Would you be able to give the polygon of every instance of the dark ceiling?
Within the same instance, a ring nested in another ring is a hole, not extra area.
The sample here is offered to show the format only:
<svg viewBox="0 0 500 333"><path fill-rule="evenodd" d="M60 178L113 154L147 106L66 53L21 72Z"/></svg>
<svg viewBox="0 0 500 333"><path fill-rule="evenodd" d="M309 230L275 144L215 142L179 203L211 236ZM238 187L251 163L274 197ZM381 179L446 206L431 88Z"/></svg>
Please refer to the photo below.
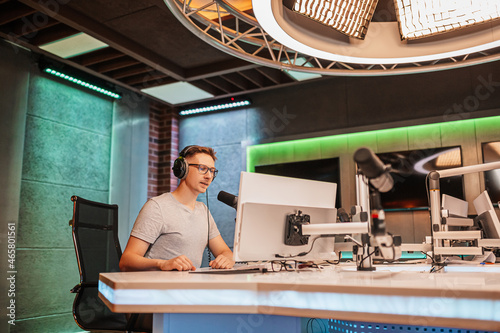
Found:
<svg viewBox="0 0 500 333"><path fill-rule="evenodd" d="M181 81L185 81L213 95L213 99L219 99L301 83L282 70L258 65L225 53L202 40L181 24L162 0L6 0L0 0L0 37L32 50L36 57L46 58L98 78L141 94L143 89ZM43 50L39 46L79 33L83 32L109 45L109 47L66 59L58 58ZM372 21L396 21L393 0L379 0ZM168 103L149 97L161 104L172 106ZM234 17L229 16L225 21L231 24ZM456 62L456 59L447 59L446 62ZM464 58L475 58L468 55ZM293 0L283 0L287 3Z"/></svg>
<svg viewBox="0 0 500 333"><path fill-rule="evenodd" d="M282 71L253 64L224 53L198 38L186 28L176 19L162 0L51 0L43 1L21 0L0 0L0 37L31 49L34 53L53 58L54 56L40 49L39 46L80 32L84 32L108 44L107 48L66 59L57 58L58 61L139 93L141 89L179 81L186 81L214 95L215 99L297 83L294 79Z"/></svg>

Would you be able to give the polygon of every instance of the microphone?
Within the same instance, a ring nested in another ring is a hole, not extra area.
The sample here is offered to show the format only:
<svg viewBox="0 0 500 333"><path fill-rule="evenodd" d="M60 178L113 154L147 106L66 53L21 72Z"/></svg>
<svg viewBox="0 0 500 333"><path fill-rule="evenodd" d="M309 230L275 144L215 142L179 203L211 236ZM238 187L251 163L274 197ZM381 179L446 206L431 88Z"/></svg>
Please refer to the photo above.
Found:
<svg viewBox="0 0 500 333"><path fill-rule="evenodd" d="M217 197L218 200L235 209L237 209L238 200L238 196L228 193L224 191L220 191Z"/></svg>
<svg viewBox="0 0 500 333"><path fill-rule="evenodd" d="M369 179L371 184L377 189L381 192L387 192L393 188L394 182L392 177L389 172L390 170L390 165L384 165L380 159L376 156L372 150L368 148L362 147L357 150L354 154L354 160L357 164L362 173Z"/></svg>

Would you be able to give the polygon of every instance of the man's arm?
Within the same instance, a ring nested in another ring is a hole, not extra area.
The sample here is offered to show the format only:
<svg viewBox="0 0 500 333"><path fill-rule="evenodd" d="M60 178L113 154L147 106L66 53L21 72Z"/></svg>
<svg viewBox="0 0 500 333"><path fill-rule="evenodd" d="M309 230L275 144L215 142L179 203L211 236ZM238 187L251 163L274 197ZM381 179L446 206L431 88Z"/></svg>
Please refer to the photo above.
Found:
<svg viewBox="0 0 500 333"><path fill-rule="evenodd" d="M233 260L233 254L221 236L219 235L209 240L209 248L216 258L209 263L212 268L223 269L232 268L235 263Z"/></svg>
<svg viewBox="0 0 500 333"><path fill-rule="evenodd" d="M184 255L168 260L153 259L145 258L144 256L150 245L149 243L133 236L130 236L129 240L120 260L119 266L121 271L135 271L158 270L176 270L180 271L187 270L196 270L192 262Z"/></svg>

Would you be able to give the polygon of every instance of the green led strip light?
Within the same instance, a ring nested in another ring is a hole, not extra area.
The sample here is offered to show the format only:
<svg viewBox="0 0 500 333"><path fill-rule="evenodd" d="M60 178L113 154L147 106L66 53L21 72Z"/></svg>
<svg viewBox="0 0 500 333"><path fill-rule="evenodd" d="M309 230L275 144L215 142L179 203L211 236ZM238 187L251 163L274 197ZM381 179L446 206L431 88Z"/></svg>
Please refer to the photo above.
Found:
<svg viewBox="0 0 500 333"><path fill-rule="evenodd" d="M60 72L56 70L49 68L47 68L43 70L47 73L74 83L81 86L100 93L105 95L116 99L120 99L121 95L111 91L105 89L94 85L73 77Z"/></svg>
<svg viewBox="0 0 500 333"><path fill-rule="evenodd" d="M250 101L246 100L241 101L233 102L232 102L216 105L204 107L189 109L180 111L180 116L195 114L220 110L224 110L238 107L243 106L250 105Z"/></svg>
<svg viewBox="0 0 500 333"><path fill-rule="evenodd" d="M358 147L367 146L379 152L385 151L385 147L392 147L395 143L399 144L402 140L424 143L424 148L437 147L460 143L464 134L474 136L479 133L484 142L499 140L500 116L451 121L447 122L369 131L287 141L254 145L247 148L247 172L254 172L257 165L263 165L311 160L338 157L344 153L354 152ZM447 137L447 142L443 144L443 137ZM457 139L452 144L453 138ZM412 147L407 150L416 149Z"/></svg>

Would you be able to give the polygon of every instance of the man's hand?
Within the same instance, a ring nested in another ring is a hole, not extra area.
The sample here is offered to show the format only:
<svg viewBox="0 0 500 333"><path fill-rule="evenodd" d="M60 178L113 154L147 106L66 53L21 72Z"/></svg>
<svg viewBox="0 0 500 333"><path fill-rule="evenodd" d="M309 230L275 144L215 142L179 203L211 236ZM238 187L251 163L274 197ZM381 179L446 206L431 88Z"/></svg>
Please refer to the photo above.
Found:
<svg viewBox="0 0 500 333"><path fill-rule="evenodd" d="M175 258L168 260L162 260L159 265L159 268L163 271L169 271L173 270L182 271L192 270L194 271L196 269L191 260L184 255L182 255Z"/></svg>
<svg viewBox="0 0 500 333"><path fill-rule="evenodd" d="M235 263L234 261L226 256L221 254L221 255L218 256L213 260L209 263L210 267L214 268L215 269L228 269L233 267Z"/></svg>

